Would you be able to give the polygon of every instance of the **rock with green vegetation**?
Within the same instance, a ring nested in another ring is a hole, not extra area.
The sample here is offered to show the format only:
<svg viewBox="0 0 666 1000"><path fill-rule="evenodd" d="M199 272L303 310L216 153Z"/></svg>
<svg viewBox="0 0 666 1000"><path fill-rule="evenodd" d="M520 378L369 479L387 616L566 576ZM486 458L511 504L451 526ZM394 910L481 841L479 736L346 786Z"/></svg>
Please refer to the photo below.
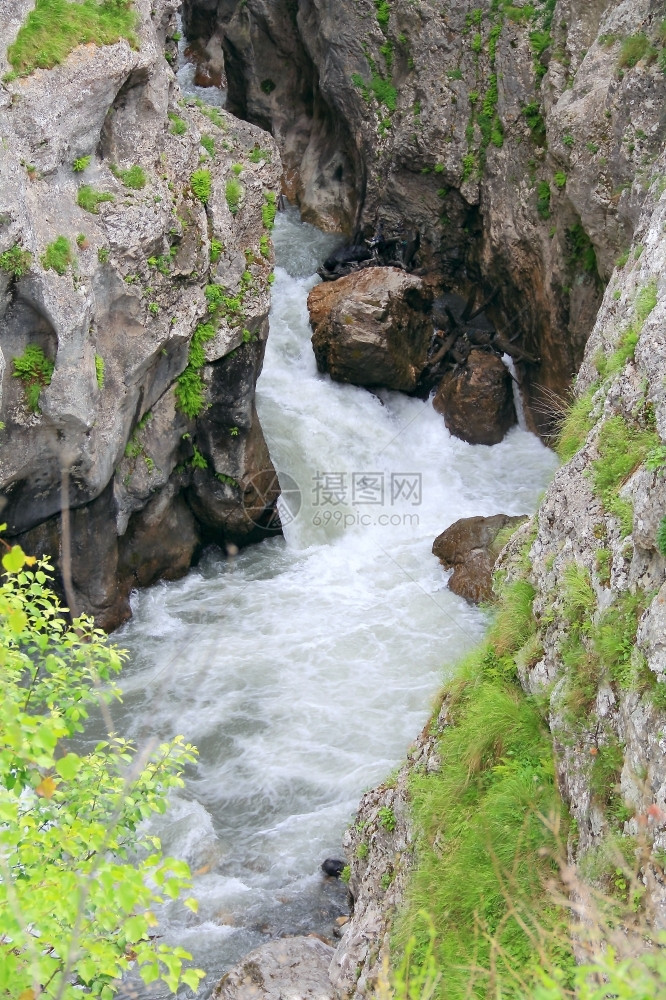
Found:
<svg viewBox="0 0 666 1000"><path fill-rule="evenodd" d="M0 9L0 72L7 74L0 106L0 374L0 419L13 446L0 449L0 503L10 536L30 550L59 555L62 460L76 461L76 504L71 515L76 603L109 629L128 617L130 589L184 574L201 547L203 531L222 540L228 522L238 545L260 535L252 518L243 515L242 492L220 482L218 472L236 483L271 467L253 402L267 328L272 254L263 221L264 188L277 188L281 162L275 144L261 130L194 99L183 104L164 56L161 32L176 29L173 0L74 3L69 0L39 0L33 12L15 0ZM52 35L38 59L50 66L14 78L6 47L16 38L26 52L24 26L33 34L40 18ZM223 190L233 164L241 164L247 189L242 230L228 213ZM196 374L200 404L178 407L176 391L185 372ZM216 414L232 396L235 415L224 422L239 429L219 440ZM103 34L100 24L115 17L133 25L132 34ZM201 170L209 188L193 194L189 182ZM210 323L213 331L201 349L196 330ZM215 155L202 170L203 136ZM195 469L190 460L196 447L207 465ZM212 381L211 369L228 365L226 377ZM206 295L207 288L219 288L226 303Z"/></svg>
<svg viewBox="0 0 666 1000"><path fill-rule="evenodd" d="M641 253L631 252L606 291L576 382L574 401L561 413L561 465L535 516L517 529L495 565L493 621L486 642L455 668L444 659L448 678L444 706L415 744L394 789L383 786L367 794L345 840L355 910L331 967L336 986L347 996L359 999L383 983L382 962L389 958L398 984L404 981L406 960L414 982L434 967L440 982L428 996L461 1000L473 985L483 997L490 969L509 997L516 973L522 978L520 996L540 996L536 983L549 982L548 1000L564 1000L557 974L581 981L590 970L575 971L568 937L571 915L543 885L558 874L549 860L560 853L565 890L582 898L592 883L595 901L580 932L606 935L616 926L617 960L603 965L603 991L630 998L636 981L646 982L645 995L660 995L666 977L645 960L645 940L663 932L666 897L663 887L666 803L666 764L663 751L666 713L666 348L663 333L666 316L666 205L655 186L645 205L634 236ZM380 807L393 808L399 840L380 851L375 847ZM389 863L395 876L385 905L381 902ZM534 961L533 940L540 941L538 967Z"/></svg>
<svg viewBox="0 0 666 1000"><path fill-rule="evenodd" d="M458 3L444 12L440 4L395 0L377 5L350 0L311 3L307 16L294 18L291 0L254 0L250 5L221 5L209 30L224 33L235 54L232 103L278 135L286 169L286 193L309 221L370 239L381 219L390 235L403 240L415 231L420 235L419 264L444 277L447 289L466 294L470 272L482 274L488 290L499 287L493 320L537 359L522 379L529 420L545 436L554 432L557 408L544 400L565 395L618 254L630 242L648 186L662 173L657 157L664 143L660 111L666 100L666 78L660 60L664 47L660 16L646 22L642 8L626 9L616 0L588 17L587 8L550 0L529 5Z"/></svg>
<svg viewBox="0 0 666 1000"><path fill-rule="evenodd" d="M492 583L493 566L501 549L518 527L528 517L497 514L487 517L476 516L457 520L434 540L432 551L446 570L454 570L447 584L453 592L476 604L491 601L493 596Z"/></svg>

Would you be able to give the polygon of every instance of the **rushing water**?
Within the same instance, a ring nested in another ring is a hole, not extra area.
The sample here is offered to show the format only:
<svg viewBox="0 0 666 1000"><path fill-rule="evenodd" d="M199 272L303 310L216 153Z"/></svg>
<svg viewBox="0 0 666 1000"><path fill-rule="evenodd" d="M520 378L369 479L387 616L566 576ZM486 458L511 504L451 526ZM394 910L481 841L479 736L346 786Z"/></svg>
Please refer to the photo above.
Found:
<svg viewBox="0 0 666 1000"><path fill-rule="evenodd" d="M300 511L291 491L285 511L285 534L228 558L214 551L182 581L162 584L134 596L132 621L114 637L133 654L123 679L125 700L114 721L118 730L139 739L182 733L200 748L200 762L159 827L165 850L186 858L196 873L197 917L174 903L165 917L165 936L186 946L208 972L207 989L231 963L271 935L316 931L330 935L334 917L344 909L344 889L318 871L323 857L340 855L341 835L364 789L386 776L420 730L445 670L477 639L483 626L482 614L446 589L446 576L431 552L432 539L458 517L502 511L514 514L532 510L556 463L552 454L533 436L517 427L496 447L471 446L450 436L431 403L385 391L378 396L316 373L305 298L317 280L313 272L333 241L289 212L278 216L275 238L278 261L266 361L257 392L258 409L274 463L285 481L301 487Z"/></svg>

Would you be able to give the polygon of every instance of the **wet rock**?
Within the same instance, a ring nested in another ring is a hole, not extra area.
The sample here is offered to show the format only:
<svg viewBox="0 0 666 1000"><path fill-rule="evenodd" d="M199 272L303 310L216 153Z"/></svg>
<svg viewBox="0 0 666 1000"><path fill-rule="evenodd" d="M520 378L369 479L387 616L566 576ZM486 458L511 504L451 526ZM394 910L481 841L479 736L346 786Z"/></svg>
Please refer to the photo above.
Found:
<svg viewBox="0 0 666 1000"><path fill-rule="evenodd" d="M320 867L327 876L339 877L344 869L346 862L338 859L326 858Z"/></svg>
<svg viewBox="0 0 666 1000"><path fill-rule="evenodd" d="M376 267L316 287L309 294L308 307L314 332L312 341L319 370L330 374L334 380L369 387L383 387L411 392L415 389L426 360L426 355L432 332L432 322L429 314L430 292L421 279L396 268Z"/></svg>
<svg viewBox="0 0 666 1000"><path fill-rule="evenodd" d="M494 445L500 442L509 428L516 423L511 377L506 367L497 355L473 348L469 353L463 367L448 373L443 377L433 401L434 408L443 415L447 426L451 433L472 444Z"/></svg>
<svg viewBox="0 0 666 1000"><path fill-rule="evenodd" d="M292 1000L334 1000L335 992L329 978L328 970L335 950L315 937L295 937L274 940L254 950L224 976L213 995L213 1000Z"/></svg>
<svg viewBox="0 0 666 1000"><path fill-rule="evenodd" d="M445 568L455 570L447 583L450 590L474 604L492 599L492 572L499 550L496 540L500 531L509 526L517 527L526 520L527 516L514 516L498 514L488 517L477 516L459 519L434 540L432 551Z"/></svg>

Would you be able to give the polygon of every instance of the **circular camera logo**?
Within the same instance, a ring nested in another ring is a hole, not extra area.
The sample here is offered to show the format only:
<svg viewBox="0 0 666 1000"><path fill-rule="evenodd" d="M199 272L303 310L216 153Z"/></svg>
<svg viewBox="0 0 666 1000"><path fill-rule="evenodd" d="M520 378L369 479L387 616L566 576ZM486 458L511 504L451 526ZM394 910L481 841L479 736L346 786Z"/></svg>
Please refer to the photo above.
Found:
<svg viewBox="0 0 666 1000"><path fill-rule="evenodd" d="M273 470L266 470L255 474L247 480L244 493L243 506L248 519L259 528L278 529L292 523L298 515L302 505L302 494L298 483L288 474L283 472L277 473Z"/></svg>

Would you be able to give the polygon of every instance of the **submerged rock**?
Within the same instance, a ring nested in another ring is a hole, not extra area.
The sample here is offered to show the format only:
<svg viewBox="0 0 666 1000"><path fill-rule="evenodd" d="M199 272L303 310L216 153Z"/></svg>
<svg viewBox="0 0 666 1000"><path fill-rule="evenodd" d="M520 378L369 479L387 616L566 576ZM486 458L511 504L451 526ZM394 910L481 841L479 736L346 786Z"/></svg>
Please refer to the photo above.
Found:
<svg viewBox="0 0 666 1000"><path fill-rule="evenodd" d="M494 445L500 442L509 428L516 423L511 377L506 367L497 355L473 348L469 354L463 367L446 374L442 380L433 401L434 408L444 416L445 423L452 434L472 444Z"/></svg>
<svg viewBox="0 0 666 1000"><path fill-rule="evenodd" d="M225 975L213 994L213 1000L334 1000L335 991L330 981L328 971L335 950L315 937L294 937L270 941L251 952Z"/></svg>
<svg viewBox="0 0 666 1000"><path fill-rule="evenodd" d="M334 380L369 387L382 387L410 392L415 390L420 373L423 369L432 332L430 313L430 292L421 279L396 268L376 267L315 287L309 295L308 306L314 332L312 340L319 371L329 373Z"/></svg>
<svg viewBox="0 0 666 1000"><path fill-rule="evenodd" d="M489 517L477 516L459 519L434 540L432 551L445 568L455 570L448 582L449 589L473 603L488 601L492 598L492 577L493 567L499 551L497 540L500 531L507 526L517 527L527 519L527 515L515 516L497 514Z"/></svg>

